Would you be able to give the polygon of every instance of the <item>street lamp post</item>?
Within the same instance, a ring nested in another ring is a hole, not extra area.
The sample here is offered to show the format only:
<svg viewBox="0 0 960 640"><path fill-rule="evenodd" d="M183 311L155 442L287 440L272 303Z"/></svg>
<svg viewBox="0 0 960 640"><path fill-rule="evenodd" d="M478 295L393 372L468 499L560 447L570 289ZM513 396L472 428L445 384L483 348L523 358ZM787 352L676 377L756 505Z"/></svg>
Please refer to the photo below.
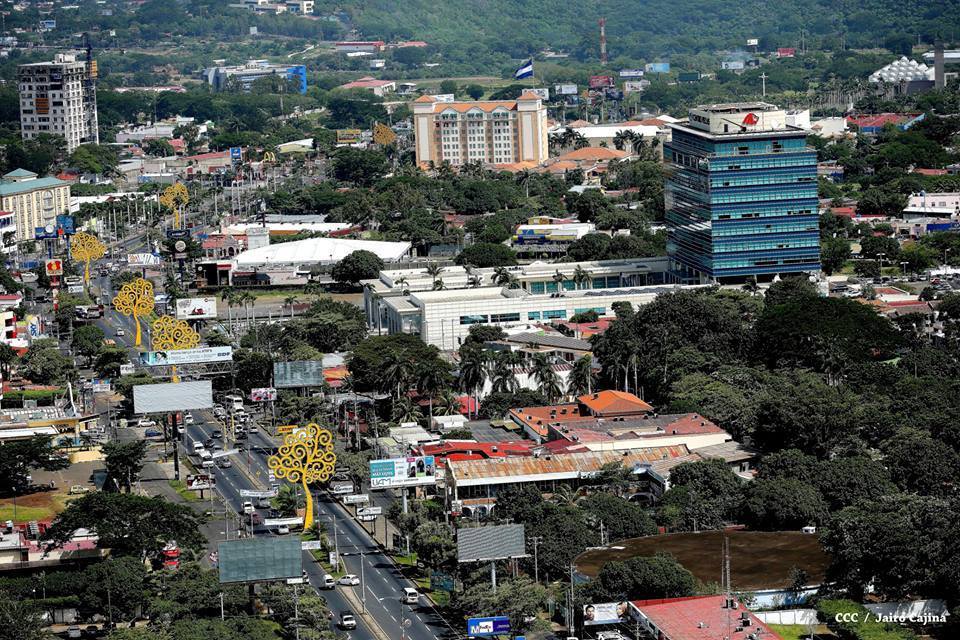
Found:
<svg viewBox="0 0 960 640"><path fill-rule="evenodd" d="M906 261L901 261L900 264L902 268L902 275L906 276L906 266L910 263Z"/></svg>
<svg viewBox="0 0 960 640"><path fill-rule="evenodd" d="M883 262L883 258L884 258L886 254L882 252L877 254L878 260L879 260L879 264L880 276L882 277Z"/></svg>

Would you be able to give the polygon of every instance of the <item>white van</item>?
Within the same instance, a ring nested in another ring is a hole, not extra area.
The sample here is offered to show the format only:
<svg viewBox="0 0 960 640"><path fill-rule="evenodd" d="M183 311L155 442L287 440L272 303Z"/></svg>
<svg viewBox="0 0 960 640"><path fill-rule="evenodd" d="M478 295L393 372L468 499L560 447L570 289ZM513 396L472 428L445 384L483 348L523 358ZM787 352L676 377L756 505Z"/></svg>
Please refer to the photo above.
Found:
<svg viewBox="0 0 960 640"><path fill-rule="evenodd" d="M243 410L243 397L238 395L228 395L224 396L223 403L227 410L234 412Z"/></svg>
<svg viewBox="0 0 960 640"><path fill-rule="evenodd" d="M194 454L201 454L205 449L203 442L199 441L195 441L193 444L193 450Z"/></svg>
<svg viewBox="0 0 960 640"><path fill-rule="evenodd" d="M336 580L329 574L324 574L321 583L321 588L328 590L335 589L336 585Z"/></svg>
<svg viewBox="0 0 960 640"><path fill-rule="evenodd" d="M212 469L215 465L215 460L211 457L202 458L201 467L205 469Z"/></svg>
<svg viewBox="0 0 960 640"><path fill-rule="evenodd" d="M419 594L417 590L408 586L403 589L402 601L404 604L408 604L413 605L417 604L419 600Z"/></svg>

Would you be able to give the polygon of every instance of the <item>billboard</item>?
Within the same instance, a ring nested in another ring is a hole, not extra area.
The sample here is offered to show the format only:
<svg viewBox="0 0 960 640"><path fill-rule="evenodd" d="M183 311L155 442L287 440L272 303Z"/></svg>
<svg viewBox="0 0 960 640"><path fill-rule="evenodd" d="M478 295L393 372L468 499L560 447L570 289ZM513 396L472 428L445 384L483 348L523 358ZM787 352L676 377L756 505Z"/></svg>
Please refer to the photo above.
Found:
<svg viewBox="0 0 960 640"><path fill-rule="evenodd" d="M503 635L508 635L510 632L510 620L508 616L495 616L497 617L477 618L469 618L467 622L467 635L475 637Z"/></svg>
<svg viewBox="0 0 960 640"><path fill-rule="evenodd" d="M276 497L278 493L277 490L251 490L241 489L238 494L242 497L246 497L267 499Z"/></svg>
<svg viewBox="0 0 960 640"><path fill-rule="evenodd" d="M35 227L35 239L39 240L56 239L58 236L56 228L52 225L47 225L43 227Z"/></svg>
<svg viewBox="0 0 960 640"><path fill-rule="evenodd" d="M528 556L525 549L525 533L523 524L510 524L506 525L485 526L473 528L461 528L458 533L457 546L457 558L459 563L472 562L486 562L503 559Z"/></svg>
<svg viewBox="0 0 960 640"><path fill-rule="evenodd" d="M628 602L624 601L620 602L614 602L591 604L583 605L583 624L586 626L592 625L611 624L621 623L627 618L628 612Z"/></svg>
<svg viewBox="0 0 960 640"><path fill-rule="evenodd" d="M56 223L58 230L62 230L63 234L72 235L76 233L74 216L62 214L56 216Z"/></svg>
<svg viewBox="0 0 960 640"><path fill-rule="evenodd" d="M306 361L274 362L274 388L292 388L314 386L322 386L325 382L322 360L310 360Z"/></svg>
<svg viewBox="0 0 960 640"><path fill-rule="evenodd" d="M619 71L619 76L622 78L626 78L643 77L645 72L640 69L624 69Z"/></svg>
<svg viewBox="0 0 960 640"><path fill-rule="evenodd" d="M655 63L649 63L645 65L645 71L648 73L670 73L670 63L666 62L657 62Z"/></svg>
<svg viewBox="0 0 960 640"><path fill-rule="evenodd" d="M623 90L625 94L633 93L642 92L646 85L641 81L625 81Z"/></svg>
<svg viewBox="0 0 960 640"><path fill-rule="evenodd" d="M369 462L370 476L371 489L436 484L436 468L434 456L418 456L413 457L373 460Z"/></svg>
<svg viewBox="0 0 960 640"><path fill-rule="evenodd" d="M750 38L752 39L747 39L746 42L747 46L758 46L759 44L759 39L755 38Z"/></svg>
<svg viewBox="0 0 960 640"><path fill-rule="evenodd" d="M267 388L257 388L251 389L250 396L251 402L258 402L275 401L277 398L277 389L269 387Z"/></svg>
<svg viewBox="0 0 960 640"><path fill-rule="evenodd" d="M614 80L612 76L606 75L598 75L589 77L589 87L592 89L610 87L614 85Z"/></svg>
<svg viewBox="0 0 960 640"><path fill-rule="evenodd" d="M192 349L140 352L140 364L146 366L162 366L220 362L228 362L232 360L232 346L218 346L216 347L203 347Z"/></svg>
<svg viewBox="0 0 960 640"><path fill-rule="evenodd" d="M135 267L156 266L161 265L161 256L148 253L138 253L136 254L127 254L128 265L131 267Z"/></svg>
<svg viewBox="0 0 960 640"><path fill-rule="evenodd" d="M139 414L158 413L167 413L197 409L209 409L213 407L212 384L211 380L137 385L133 387L134 399L134 411Z"/></svg>
<svg viewBox="0 0 960 640"><path fill-rule="evenodd" d="M120 375L133 375L135 372L135 366L132 364L121 364L119 369Z"/></svg>
<svg viewBox="0 0 960 640"><path fill-rule="evenodd" d="M184 298L176 300L176 319L187 320L212 319L217 317L217 300L213 297L204 297L200 298Z"/></svg>
<svg viewBox="0 0 960 640"><path fill-rule="evenodd" d="M362 138L362 131L359 129L338 129L336 132L336 144L355 144L361 142Z"/></svg>
<svg viewBox="0 0 960 640"><path fill-rule="evenodd" d="M342 497L342 500L345 505L366 503L369 502L369 494L353 494L351 495L346 495Z"/></svg>
<svg viewBox="0 0 960 640"><path fill-rule="evenodd" d="M205 474L199 474L195 475L188 475L186 478L186 488L189 490L200 490L211 489L215 481L212 476Z"/></svg>
<svg viewBox="0 0 960 640"><path fill-rule="evenodd" d="M432 96L436 102L441 103L453 103L456 99L455 94L437 94Z"/></svg>
<svg viewBox="0 0 960 640"><path fill-rule="evenodd" d="M777 48L777 57L782 58L790 58L795 57L796 53L796 48Z"/></svg>
<svg viewBox="0 0 960 640"><path fill-rule="evenodd" d="M45 261L45 268L47 276L59 276L63 274L63 267L62 260L58 259L49 259Z"/></svg>
<svg viewBox="0 0 960 640"><path fill-rule="evenodd" d="M578 86L575 84L556 84L554 87L554 93L557 95L577 95L578 91Z"/></svg>
<svg viewBox="0 0 960 640"><path fill-rule="evenodd" d="M678 82L695 82L700 80L701 76L700 72L681 72L678 76Z"/></svg>
<svg viewBox="0 0 960 640"><path fill-rule="evenodd" d="M268 538L252 538L224 541L218 544L219 579L221 583L255 582L276 580L302 576L302 557L301 542L298 537L272 537Z"/></svg>
<svg viewBox="0 0 960 640"><path fill-rule="evenodd" d="M730 61L725 61L721 62L721 68L727 70L743 70L746 64L741 60L732 60Z"/></svg>
<svg viewBox="0 0 960 640"><path fill-rule="evenodd" d="M526 90L538 96L543 100L549 100L550 95L549 94L549 88L531 88Z"/></svg>
<svg viewBox="0 0 960 640"><path fill-rule="evenodd" d="M231 161L236 162L240 162L242 159L242 147L230 147L230 153Z"/></svg>

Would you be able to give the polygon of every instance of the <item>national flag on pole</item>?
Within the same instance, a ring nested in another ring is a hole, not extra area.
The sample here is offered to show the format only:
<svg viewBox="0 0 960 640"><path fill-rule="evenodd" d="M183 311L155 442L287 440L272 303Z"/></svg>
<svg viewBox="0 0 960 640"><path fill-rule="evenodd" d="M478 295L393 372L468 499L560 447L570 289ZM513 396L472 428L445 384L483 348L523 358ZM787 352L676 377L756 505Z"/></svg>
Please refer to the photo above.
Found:
<svg viewBox="0 0 960 640"><path fill-rule="evenodd" d="M529 59L521 65L521 66L515 73L515 79L523 79L532 77L534 74L533 60Z"/></svg>

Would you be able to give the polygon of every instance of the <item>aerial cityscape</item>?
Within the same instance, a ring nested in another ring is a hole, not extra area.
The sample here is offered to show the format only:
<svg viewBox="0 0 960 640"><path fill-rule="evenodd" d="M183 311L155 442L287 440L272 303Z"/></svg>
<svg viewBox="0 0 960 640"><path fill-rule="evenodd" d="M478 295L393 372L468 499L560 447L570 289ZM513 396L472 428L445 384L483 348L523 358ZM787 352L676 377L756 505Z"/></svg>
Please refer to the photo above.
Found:
<svg viewBox="0 0 960 640"><path fill-rule="evenodd" d="M956 1L737 3L730 0L568 3L553 0L365 0L0 0L0 640L954 640L960 637L960 8Z"/></svg>

